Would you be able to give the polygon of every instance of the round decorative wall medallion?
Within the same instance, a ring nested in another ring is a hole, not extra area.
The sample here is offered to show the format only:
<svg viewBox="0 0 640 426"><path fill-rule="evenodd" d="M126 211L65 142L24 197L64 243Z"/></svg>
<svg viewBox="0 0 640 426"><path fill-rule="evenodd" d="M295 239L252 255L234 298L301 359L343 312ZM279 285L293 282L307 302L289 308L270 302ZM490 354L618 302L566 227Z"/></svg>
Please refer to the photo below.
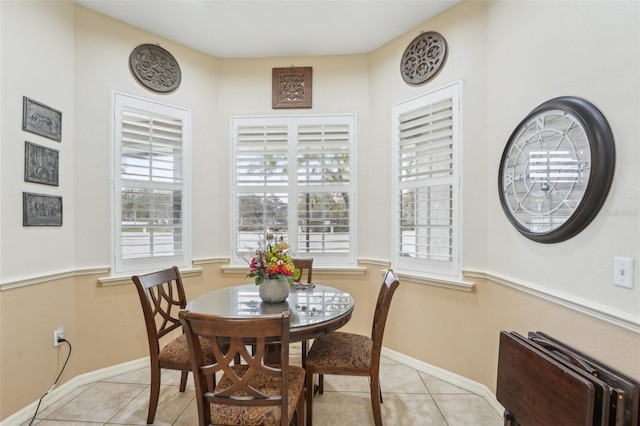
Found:
<svg viewBox="0 0 640 426"><path fill-rule="evenodd" d="M140 83L145 87L153 91L165 93L175 91L181 83L181 71L178 63L174 57L166 50L157 45L147 44L143 44L136 47L132 52L130 56L130 68L133 74Z"/></svg>
<svg viewBox="0 0 640 426"><path fill-rule="evenodd" d="M410 43L403 54L400 67L401 74L405 82L415 85L423 83L435 76L442 67L446 59L447 52L445 40L441 34L432 31L430 32L423 32Z"/></svg>
<svg viewBox="0 0 640 426"><path fill-rule="evenodd" d="M503 152L498 175L499 197L504 212L509 220L523 236L540 243L557 243L573 237L584 229L595 217L605 201L613 179L615 164L615 151L613 134L603 114L592 104L581 98L570 96L563 96L546 101L530 112L514 130Z"/></svg>

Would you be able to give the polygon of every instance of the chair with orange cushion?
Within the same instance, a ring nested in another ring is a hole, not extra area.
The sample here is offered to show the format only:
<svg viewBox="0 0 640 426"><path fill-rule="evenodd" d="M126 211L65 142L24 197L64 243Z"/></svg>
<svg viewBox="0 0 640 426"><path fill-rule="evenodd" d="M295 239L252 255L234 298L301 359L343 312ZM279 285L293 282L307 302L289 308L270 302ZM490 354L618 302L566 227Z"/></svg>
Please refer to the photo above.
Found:
<svg viewBox="0 0 640 426"><path fill-rule="evenodd" d="M290 321L289 312L251 317L229 317L181 311L180 315L190 348L192 369L194 373L199 426L222 425L254 426L263 425L289 425L297 414L295 420L297 425L303 425L305 370L299 367L289 365L289 333ZM262 362L266 347L276 343L280 351L280 363L276 365L267 365ZM216 361L207 363L203 355L202 339L208 341L212 348ZM217 374L221 374L216 386L211 386L211 378ZM223 345L229 342L228 352ZM234 362L239 355L241 363Z"/></svg>
<svg viewBox="0 0 640 426"><path fill-rule="evenodd" d="M362 335L336 331L314 340L306 358L306 367L307 409L307 426L312 426L314 387L314 375L319 374L318 393L323 394L323 374L336 375L368 376L370 383L370 394L374 420L376 426L382 426L380 403L382 403L379 376L380 361L383 336L387 317L393 295L399 284L398 278L394 271L389 269L384 278L379 292L374 314L371 337Z"/></svg>
<svg viewBox="0 0 640 426"><path fill-rule="evenodd" d="M150 396L147 420L148 424L153 424L158 405L161 380L161 369L181 370L180 393L185 391L188 373L191 369L189 350L186 337L183 333L175 338L173 331L182 328L178 315L179 311L186 306L186 301L184 289L179 270L175 267L143 275L136 275L132 277L140 299L145 321L149 347L151 374ZM209 345L203 349L207 360L214 359Z"/></svg>

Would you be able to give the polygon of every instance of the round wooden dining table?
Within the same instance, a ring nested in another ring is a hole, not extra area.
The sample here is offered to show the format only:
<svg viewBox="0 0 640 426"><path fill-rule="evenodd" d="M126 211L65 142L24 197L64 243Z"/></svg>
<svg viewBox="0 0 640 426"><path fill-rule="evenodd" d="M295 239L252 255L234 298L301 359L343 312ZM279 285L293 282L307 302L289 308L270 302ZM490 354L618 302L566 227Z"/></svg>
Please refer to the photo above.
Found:
<svg viewBox="0 0 640 426"><path fill-rule="evenodd" d="M290 342L301 341L314 339L331 332L343 326L350 320L354 305L354 301L351 295L345 291L324 285L295 284L291 286L288 298L285 302L276 304L262 302L259 296L259 288L254 284L245 284L212 291L195 298L187 304L186 310L198 313L238 317L280 313L284 311L290 311Z"/></svg>

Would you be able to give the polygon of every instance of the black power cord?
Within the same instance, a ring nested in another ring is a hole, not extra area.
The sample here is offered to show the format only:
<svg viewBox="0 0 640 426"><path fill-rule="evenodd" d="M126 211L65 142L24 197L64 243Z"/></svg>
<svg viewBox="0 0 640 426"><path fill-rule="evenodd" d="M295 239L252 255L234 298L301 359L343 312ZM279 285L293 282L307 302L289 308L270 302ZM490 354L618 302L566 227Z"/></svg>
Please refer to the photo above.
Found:
<svg viewBox="0 0 640 426"><path fill-rule="evenodd" d="M72 350L71 344L67 340L63 338L59 338L58 341L60 343L66 343L69 347L69 351L67 357L61 370L50 389L46 393L42 395L38 402L35 412L29 424L29 426L33 424L42 401L44 397L56 387L59 380L69 360Z"/></svg>

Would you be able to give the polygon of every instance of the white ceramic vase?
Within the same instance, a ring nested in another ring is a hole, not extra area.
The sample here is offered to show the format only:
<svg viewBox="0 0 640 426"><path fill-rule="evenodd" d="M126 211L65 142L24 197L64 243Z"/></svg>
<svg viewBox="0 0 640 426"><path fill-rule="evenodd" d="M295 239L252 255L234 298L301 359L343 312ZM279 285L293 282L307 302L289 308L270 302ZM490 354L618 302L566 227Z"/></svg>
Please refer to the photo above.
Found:
<svg viewBox="0 0 640 426"><path fill-rule="evenodd" d="M289 292L289 285L286 280L274 279L265 279L259 286L259 295L262 300L267 303L280 303L284 301L288 298Z"/></svg>

